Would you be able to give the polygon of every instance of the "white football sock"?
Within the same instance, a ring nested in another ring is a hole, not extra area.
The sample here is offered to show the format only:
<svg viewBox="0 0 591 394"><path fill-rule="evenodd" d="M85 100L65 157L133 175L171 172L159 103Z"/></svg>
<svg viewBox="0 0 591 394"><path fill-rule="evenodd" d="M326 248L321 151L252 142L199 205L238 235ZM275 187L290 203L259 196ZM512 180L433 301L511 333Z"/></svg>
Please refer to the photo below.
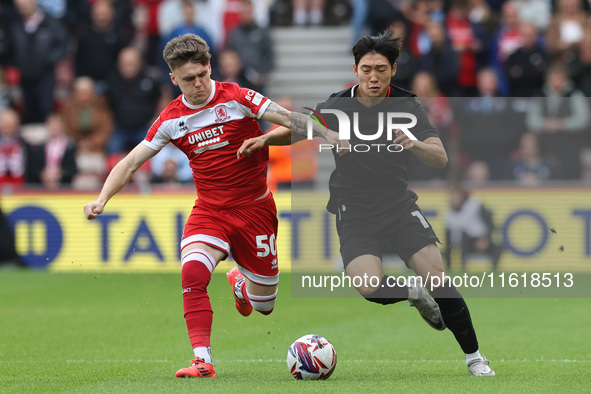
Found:
<svg viewBox="0 0 591 394"><path fill-rule="evenodd" d="M211 349L210 347L198 347L193 349L195 357L203 359L206 363L212 364Z"/></svg>
<svg viewBox="0 0 591 394"><path fill-rule="evenodd" d="M246 292L251 304L255 310L264 314L272 313L270 312L273 311L276 299L278 293L277 289L274 294L270 295L263 296L253 295L246 288Z"/></svg>
<svg viewBox="0 0 591 394"><path fill-rule="evenodd" d="M481 359L483 358L478 349L476 352L468 354L466 352L465 356L466 360L466 364L476 359Z"/></svg>

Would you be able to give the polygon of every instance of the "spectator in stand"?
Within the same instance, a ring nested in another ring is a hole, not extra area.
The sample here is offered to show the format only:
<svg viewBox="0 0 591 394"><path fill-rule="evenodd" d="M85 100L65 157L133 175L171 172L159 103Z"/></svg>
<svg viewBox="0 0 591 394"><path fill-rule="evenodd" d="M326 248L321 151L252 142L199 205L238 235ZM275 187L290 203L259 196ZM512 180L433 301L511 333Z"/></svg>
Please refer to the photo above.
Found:
<svg viewBox="0 0 591 394"><path fill-rule="evenodd" d="M25 161L23 142L20 136L20 119L18 114L14 109L8 108L0 112L0 185L18 185L24 183Z"/></svg>
<svg viewBox="0 0 591 394"><path fill-rule="evenodd" d="M209 32L202 26L198 22L198 10L193 0L181 0L182 16L182 22L172 29L170 33L161 40L160 47L163 50L166 43L169 39L189 33L195 34L203 38L210 47L211 48L215 48L215 44Z"/></svg>
<svg viewBox="0 0 591 394"><path fill-rule="evenodd" d="M234 82L244 87L256 90L255 88L255 84L245 76L243 64L238 54L231 50L223 50L219 57L219 80L223 82Z"/></svg>
<svg viewBox="0 0 591 394"><path fill-rule="evenodd" d="M38 0L38 7L53 18L61 22L63 21L65 17L67 4L68 0Z"/></svg>
<svg viewBox="0 0 591 394"><path fill-rule="evenodd" d="M487 163L483 161L474 161L469 163L464 172L464 179L466 183L474 187L479 186L484 186L491 180L489 167Z"/></svg>
<svg viewBox="0 0 591 394"><path fill-rule="evenodd" d="M553 153L560 165L562 179L579 179L581 170L580 155L583 141L590 125L590 108L587 99L581 91L577 89L569 78L567 68L561 64L551 66L547 73L546 82L541 93L542 97L531 99L526 120L528 129L539 134L543 149Z"/></svg>
<svg viewBox="0 0 591 394"><path fill-rule="evenodd" d="M5 77L4 68L0 66L0 112L5 109L13 107L13 95L10 86L6 82Z"/></svg>
<svg viewBox="0 0 591 394"><path fill-rule="evenodd" d="M569 63L573 60L585 35L585 30L589 31L589 14L582 8L582 0L557 0L557 10L553 16L546 32L546 39L549 53L554 60Z"/></svg>
<svg viewBox="0 0 591 394"><path fill-rule="evenodd" d="M254 10L251 0L242 0L242 24L230 33L227 49L233 50L239 55L244 67L244 72L249 81L255 86L255 90L263 94L267 76L274 69L274 56L273 43L268 29L257 25L254 18Z"/></svg>
<svg viewBox="0 0 591 394"><path fill-rule="evenodd" d="M165 160L159 169L159 175L155 176L151 179L151 183L155 184L159 184L165 186L176 186L181 185L181 183L177 176L178 170L178 165L173 159Z"/></svg>
<svg viewBox="0 0 591 394"><path fill-rule="evenodd" d="M73 94L64 104L62 113L68 134L73 138L78 147L78 151L80 155L89 154L97 154L103 157L106 155L106 146L113 129L113 115L106 98L96 93L94 81L89 77L78 77L74 84Z"/></svg>
<svg viewBox="0 0 591 394"><path fill-rule="evenodd" d="M27 184L34 185L41 185L47 189L57 189L61 186L66 186L70 185L77 170L76 165L76 146L73 140L68 137L65 125L62 116L56 113L49 115L45 123L45 127L47 132L47 140L43 143L39 145L33 145L25 142L26 169L25 176Z"/></svg>
<svg viewBox="0 0 591 394"><path fill-rule="evenodd" d="M489 5L490 8L493 13L498 13L502 12L502 6L508 1L512 1L510 0L486 0L486 1Z"/></svg>
<svg viewBox="0 0 591 394"><path fill-rule="evenodd" d="M365 29L369 26L369 20L368 16L370 8L369 1L365 0L353 0L351 3L352 9L351 22L353 33L351 37L351 41L352 45L365 33ZM385 23L386 28L389 25L390 21L394 19L394 17ZM393 8L390 4L386 2L386 3L392 10Z"/></svg>
<svg viewBox="0 0 591 394"><path fill-rule="evenodd" d="M537 135L528 131L522 136L517 154L511 169L513 179L520 185L527 186L535 186L553 178L558 178L557 173L558 170L553 160L545 155L543 155L539 139Z"/></svg>
<svg viewBox="0 0 591 394"><path fill-rule="evenodd" d="M115 17L115 10L110 0L98 0L92 5L91 12L91 23L80 32L75 58L77 76L87 76L93 78L96 84L96 88L99 93L105 93L107 86L107 80L109 76L114 70L119 52L131 42L131 37L123 30L121 26L116 24Z"/></svg>
<svg viewBox="0 0 591 394"><path fill-rule="evenodd" d="M228 40L229 34L242 23L242 4L243 0L218 0L214 1L207 1L206 5L205 14L207 18L206 28L211 34L219 49L225 48ZM264 0L251 0L254 11L254 18L258 26L266 28L269 24L269 12L268 1Z"/></svg>
<svg viewBox="0 0 591 394"><path fill-rule="evenodd" d="M398 36L403 37L402 47L400 53L400 55L396 61L397 66L397 70L394 76L391 80L391 83L404 89L410 89L411 81L418 67L418 58L413 57L409 50L408 43L406 39L407 35L407 24L401 19L396 19L391 23L390 28L393 32L394 36ZM376 33L380 34L381 32Z"/></svg>
<svg viewBox="0 0 591 394"><path fill-rule="evenodd" d="M444 25L436 22L429 22L426 26L426 31L430 40L430 50L420 58L419 65L419 69L423 71L427 71L435 77L438 86L445 96L458 96L462 93L457 89L458 65L458 59L457 55L451 48L447 39Z"/></svg>
<svg viewBox="0 0 591 394"><path fill-rule="evenodd" d="M78 171L73 181L73 187L81 189L90 189L100 186L106 164L106 146L114 127L113 114L105 97L96 93L95 85L92 79L88 77L78 77L74 84L73 94L63 105L62 111L68 134L77 143L77 151L76 155Z"/></svg>
<svg viewBox="0 0 591 394"><path fill-rule="evenodd" d="M448 0L431 0L431 6L430 17L431 21L439 23L445 23L446 13Z"/></svg>
<svg viewBox="0 0 591 394"><path fill-rule="evenodd" d="M469 255L473 253L486 254L492 259L492 269L496 271L502 251L502 247L495 244L492 237L494 228L491 211L487 209L484 205L478 198L471 196L469 192L460 185L456 185L451 188L449 199L450 199L450 209L446 214L445 220L446 234L445 261L446 259L448 269L452 266L451 255L452 248L459 248L461 253L461 262L462 272L465 272L465 268Z"/></svg>
<svg viewBox="0 0 591 394"><path fill-rule="evenodd" d="M14 180L12 176L12 172L22 173L24 169L24 161L22 153L22 146L18 138L13 138L18 132L19 122L18 113L9 107L0 107L0 195L5 184L12 184ZM17 255L13 230L9 224L7 219L0 208L0 266L8 267L23 266L23 263Z"/></svg>
<svg viewBox="0 0 591 394"><path fill-rule="evenodd" d="M176 37L189 33L195 34L204 39L210 48L212 68L212 72L217 72L217 58L215 48L215 43L208 32L197 22L198 18L198 13L197 8L192 0L180 0L181 5L183 20L166 35L162 36L160 43L160 52L162 52L167 42ZM168 66L161 56L159 56L159 64L161 72L161 77L163 84L173 91L171 97L176 97L182 93L179 88L173 84L169 76L170 70Z"/></svg>
<svg viewBox="0 0 591 394"><path fill-rule="evenodd" d="M163 47L161 47L161 37L159 32L158 17L158 12L163 0L134 0L134 12L143 12L145 16L142 27L139 23L135 22L135 27L138 31L141 29L146 39L144 52L146 65L157 67L159 64Z"/></svg>
<svg viewBox="0 0 591 394"><path fill-rule="evenodd" d="M569 71L572 79L575 85L587 97L591 97L591 34L588 34L583 41L575 58L569 65Z"/></svg>
<svg viewBox="0 0 591 394"><path fill-rule="evenodd" d="M25 264L20 259L16 251L15 239L13 231L6 217L0 208L0 267L21 267Z"/></svg>
<svg viewBox="0 0 591 394"><path fill-rule="evenodd" d="M324 8L325 0L292 0L293 14L293 24L296 26L305 26L308 24L312 26L321 26L324 18Z"/></svg>
<svg viewBox="0 0 591 394"><path fill-rule="evenodd" d="M368 27L370 35L374 36L378 35L388 28L395 21L402 21L404 17L401 12L397 9L391 1L387 0L357 0L355 4L354 18L356 17L361 18L355 12L359 11L363 14L363 7L366 7L364 23ZM360 33L362 29L359 25L359 20L353 22L358 24L353 26L356 30L353 44L357 42L360 37L364 34ZM404 32L406 29L406 25L403 30ZM400 36L407 36L405 34Z"/></svg>
<svg viewBox="0 0 591 394"><path fill-rule="evenodd" d="M92 13L92 7L95 2L100 0L83 1L69 0L67 15L68 24L76 35L80 31L91 25ZM115 25L122 33L126 37L133 38L136 33L134 24L132 20L134 12L134 5L132 0L108 0L114 9L115 13L114 21Z"/></svg>
<svg viewBox="0 0 591 394"><path fill-rule="evenodd" d="M69 99L72 93L74 82L76 78L74 67L74 62L72 57L68 56L61 61L56 65L55 72L54 104L54 112L60 112L65 101Z"/></svg>
<svg viewBox="0 0 591 394"><path fill-rule="evenodd" d="M150 159L150 166L152 181L154 183L171 185L180 184L190 184L193 179L193 173L187 156L173 144L169 143L159 152L159 154Z"/></svg>
<svg viewBox="0 0 591 394"><path fill-rule="evenodd" d="M581 153L581 167L582 165L581 174L581 178L587 185L591 183L591 149L587 148L584 148Z"/></svg>
<svg viewBox="0 0 591 394"><path fill-rule="evenodd" d="M490 36L492 36L498 27L499 23L497 15L493 13L489 5L486 0L469 0L469 19L471 23L479 25L483 29L485 37L487 37L487 43Z"/></svg>
<svg viewBox="0 0 591 394"><path fill-rule="evenodd" d="M207 31L214 43L210 49L220 50L225 48L229 33L241 24L241 4L242 0L217 0L204 2L200 1L194 1L193 3L195 10L195 21ZM182 0L164 0L161 4L158 10L158 26L161 37L168 36L172 30L182 25L183 21ZM258 26L265 27L269 25L269 14L266 0L253 0L255 19Z"/></svg>
<svg viewBox="0 0 591 394"><path fill-rule="evenodd" d="M545 31L550 23L551 13L551 1L545 0L512 0L518 8L520 19L523 23L532 23L540 31Z"/></svg>
<svg viewBox="0 0 591 394"><path fill-rule="evenodd" d="M0 67L6 66L8 64L10 49L11 42L10 33L12 10L8 10L4 5L0 3Z"/></svg>
<svg viewBox="0 0 591 394"><path fill-rule="evenodd" d="M171 32L183 25L187 17L183 6L184 0L163 0L158 8L157 15L158 30L161 38L160 47L162 47L162 41L164 37L170 36ZM199 6L203 3L193 3L194 16L193 17L196 24L200 24L201 19L199 15L208 13L200 12L204 9ZM216 38L214 47L216 47L218 42ZM203 30L208 30L205 26Z"/></svg>
<svg viewBox="0 0 591 394"><path fill-rule="evenodd" d="M38 8L36 0L15 0L14 4L20 17L13 21L11 33L13 60L15 66L19 68L21 75L21 86L24 98L25 113L23 123L44 122L46 117L53 111L54 99L55 73L54 69L57 63L65 56L68 37L66 32L58 21L45 14Z"/></svg>
<svg viewBox="0 0 591 394"><path fill-rule="evenodd" d="M498 88L500 95L505 96L509 95L509 85L504 71L505 63L509 56L517 49L522 46L523 40L521 29L521 23L519 17L519 10L513 2L507 2L502 5L501 24L494 34L489 44L488 65L496 72L498 83Z"/></svg>
<svg viewBox="0 0 591 394"><path fill-rule="evenodd" d="M156 118L160 109L161 91L159 81L147 73L143 66L141 55L139 51L131 46L122 50L118 56L117 69L111 76L109 80L107 95L114 116L115 124L114 132L111 136L107 146L108 154L125 152L130 150L145 138L145 131Z"/></svg>
<svg viewBox="0 0 591 394"><path fill-rule="evenodd" d="M442 142L448 152L457 152L457 142L450 139L450 134L453 124L453 113L448 99L440 92L435 78L431 73L424 71L417 72L413 79L410 90L418 96L428 116L430 121L435 127L439 133ZM422 180L428 180L445 179L448 172L456 170L457 164L449 162L447 166L443 169L438 169L424 165L415 155L410 155L408 166L409 179L413 181ZM453 154L450 154L450 159L452 159Z"/></svg>
<svg viewBox="0 0 591 394"><path fill-rule="evenodd" d="M523 40L523 45L509 56L505 64L506 75L508 80L511 94L514 97L531 97L539 93L540 87L544 84L545 73L548 68L549 64L548 56L545 48L538 43L538 31L535 25L531 23L524 23L521 28Z"/></svg>
<svg viewBox="0 0 591 394"><path fill-rule="evenodd" d="M507 163L512 153L517 147L522 133L523 127L520 116L513 108L512 100L505 97L498 97L498 83L495 71L491 69L483 69L478 73L477 82L479 97L462 100L456 113L456 118L460 131L460 147L465 161L471 162L476 161L484 161L490 169L490 175L493 180L504 179L507 175Z"/></svg>
<svg viewBox="0 0 591 394"><path fill-rule="evenodd" d="M414 75L410 90L416 94L420 99L421 103L427 112L430 121L437 129L440 135L440 138L445 146L449 139L449 130L453 125L453 113L448 98L439 90L437 82L433 74L426 71L421 71Z"/></svg>
<svg viewBox="0 0 591 394"><path fill-rule="evenodd" d="M408 17L410 24L409 34L407 38L410 53L415 57L419 57L429 52L431 44L429 36L426 31L427 24L431 21L430 4L428 0L416 0L412 5Z"/></svg>
<svg viewBox="0 0 591 394"><path fill-rule="evenodd" d="M484 43L486 40L483 27L477 23L472 23L469 19L469 5L468 0L454 0L451 4L445 23L449 38L451 47L458 54L458 66L457 85L459 89L460 96L474 96L476 93L476 75L480 64L483 63L483 55Z"/></svg>

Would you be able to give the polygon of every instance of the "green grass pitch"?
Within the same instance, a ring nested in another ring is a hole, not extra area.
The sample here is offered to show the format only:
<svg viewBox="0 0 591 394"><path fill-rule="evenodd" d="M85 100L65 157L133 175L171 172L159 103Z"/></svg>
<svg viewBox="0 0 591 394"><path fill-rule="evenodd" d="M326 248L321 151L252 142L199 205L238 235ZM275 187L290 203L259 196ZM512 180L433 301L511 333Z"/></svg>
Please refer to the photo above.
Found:
<svg viewBox="0 0 591 394"><path fill-rule="evenodd" d="M0 392L85 392L187 392L192 389L210 392L392 392L398 390L417 392L580 392L590 391L591 347L591 299L468 299L482 351L491 361L496 377L470 377L463 361L463 355L449 331L437 332L426 325L414 309L403 303L387 307L368 303L361 299L291 299L289 275L282 275L279 296L274 313L266 317L255 313L246 319L236 312L224 272L214 274L210 288L214 317L212 348L218 379L174 379L175 370L188 366L192 356L182 312L180 274L59 274L36 271L0 271ZM328 381L295 381L288 372L285 360L287 349L293 340L309 332L325 336L334 344L338 354L338 366Z"/></svg>

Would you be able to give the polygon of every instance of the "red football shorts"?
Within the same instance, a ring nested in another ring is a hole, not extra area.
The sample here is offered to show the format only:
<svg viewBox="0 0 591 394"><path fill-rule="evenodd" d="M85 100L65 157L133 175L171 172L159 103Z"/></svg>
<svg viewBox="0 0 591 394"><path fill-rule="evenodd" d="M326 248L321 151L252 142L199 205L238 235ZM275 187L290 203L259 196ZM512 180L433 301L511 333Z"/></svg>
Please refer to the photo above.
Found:
<svg viewBox="0 0 591 394"><path fill-rule="evenodd" d="M267 197L255 202L251 206L225 209L211 206L197 200L184 229L181 244L181 250L189 244L200 242L232 255L241 273L253 282L262 285L276 285L279 280L279 274L277 257L276 238L278 226L277 211L273 196L270 192Z"/></svg>

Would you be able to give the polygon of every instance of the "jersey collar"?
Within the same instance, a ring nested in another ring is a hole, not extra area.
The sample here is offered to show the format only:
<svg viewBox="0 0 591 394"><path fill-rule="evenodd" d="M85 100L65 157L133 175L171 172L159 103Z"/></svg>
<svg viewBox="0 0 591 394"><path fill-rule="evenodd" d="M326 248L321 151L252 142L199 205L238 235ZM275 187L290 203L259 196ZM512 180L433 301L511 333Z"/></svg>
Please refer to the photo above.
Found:
<svg viewBox="0 0 591 394"><path fill-rule="evenodd" d="M182 100L183 104L192 109L198 109L202 108L211 102L216 92L216 81L211 79L212 83L212 87L210 95L207 100L203 103L198 105L193 105L188 102L185 97L183 93L182 97Z"/></svg>

